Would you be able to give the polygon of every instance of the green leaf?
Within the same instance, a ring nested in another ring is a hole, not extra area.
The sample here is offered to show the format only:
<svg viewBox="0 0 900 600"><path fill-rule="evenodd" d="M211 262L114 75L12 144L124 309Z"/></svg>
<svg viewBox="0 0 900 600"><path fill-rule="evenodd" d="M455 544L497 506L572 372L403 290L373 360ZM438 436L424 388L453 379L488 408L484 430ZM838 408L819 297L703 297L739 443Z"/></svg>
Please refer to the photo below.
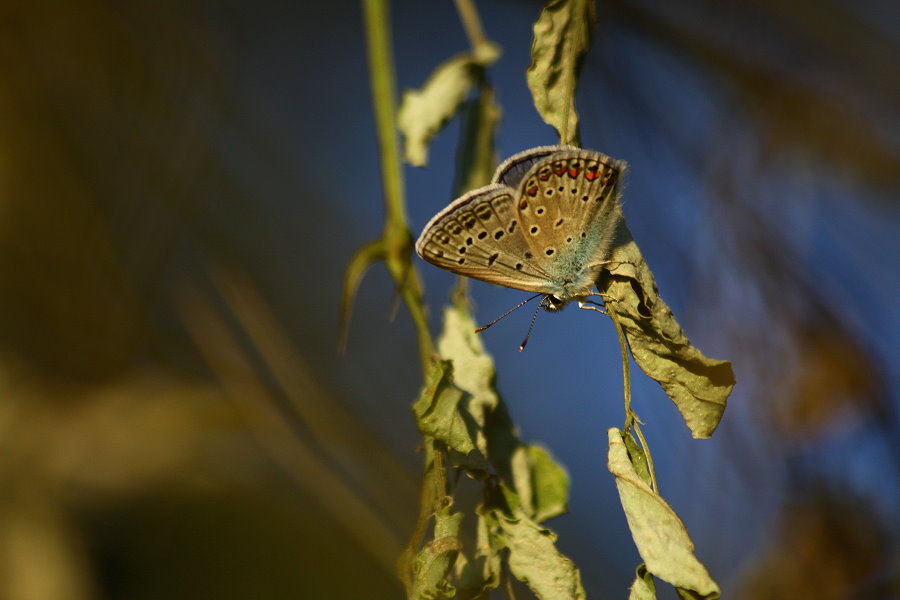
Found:
<svg viewBox="0 0 900 600"><path fill-rule="evenodd" d="M612 276L600 291L613 299L606 303L607 310L622 324L633 358L646 375L657 381L677 407L695 438L706 438L712 435L720 421L726 405L726 401L736 381L730 362L708 358L690 344L669 308L659 296L654 279L628 229L622 221L610 260L612 268L608 269Z"/></svg>
<svg viewBox="0 0 900 600"><path fill-rule="evenodd" d="M647 569L646 565L643 563L636 568L636 577L630 589L629 600L656 600L655 582L652 574Z"/></svg>
<svg viewBox="0 0 900 600"><path fill-rule="evenodd" d="M513 575L528 586L537 597L543 600L553 600L582 599L586 597L581 583L579 571L569 559L558 551L555 545L556 536L549 530L542 528L520 511L516 511L513 518L498 513L498 519L509 553L509 568Z"/></svg>
<svg viewBox="0 0 900 600"><path fill-rule="evenodd" d="M454 565L462 545L459 539L459 531L464 513L453 513L449 505L435 514L434 540L425 546L416 556L413 563L414 582L410 597L416 599L449 598L455 596L456 590L447 577Z"/></svg>
<svg viewBox="0 0 900 600"><path fill-rule="evenodd" d="M527 449L532 481L532 497L533 511L531 515L534 520L539 523L567 512L567 504L569 488L569 479L567 473L559 464L555 462L546 450L540 446L530 445Z"/></svg>
<svg viewBox="0 0 900 600"><path fill-rule="evenodd" d="M492 44L484 43L474 51L461 53L447 60L435 69L421 90L408 90L404 92L397 117L397 124L405 139L405 160L416 166L424 166L427 162L428 145L433 136L453 117L468 94L483 78L483 69L499 58L499 48Z"/></svg>
<svg viewBox="0 0 900 600"><path fill-rule="evenodd" d="M531 63L526 74L527 82L534 98L535 106L545 122L555 127L562 143L580 145L577 113L575 107L575 91L582 60L590 45L591 32L595 19L593 0L553 0L546 5L533 27L533 39L531 51Z"/></svg>
<svg viewBox="0 0 900 600"><path fill-rule="evenodd" d="M609 443L608 452L608 468L615 477L615 481L630 530L640 555L651 573L674 586L696 592L699 598L716 599L720 594L719 587L694 554L694 547L683 524L671 507L642 480L635 471L623 440L623 433L612 427L608 432Z"/></svg>
<svg viewBox="0 0 900 600"><path fill-rule="evenodd" d="M476 471L487 472L487 462L481 452L476 447L471 429L475 428L467 414L460 410L461 406L468 398L468 394L455 385L453 379L453 362L445 360L436 361L423 392L412 407L419 428L423 435L428 436L443 443L448 449L456 453L450 460L455 464L462 464Z"/></svg>
<svg viewBox="0 0 900 600"><path fill-rule="evenodd" d="M623 440L633 467L637 475L650 487L652 480L645 454L643 449L634 438L630 431L623 435Z"/></svg>
<svg viewBox="0 0 900 600"><path fill-rule="evenodd" d="M452 361L455 371L455 385L467 394L461 405L473 422L475 431L473 440L475 445L485 456L489 455L484 429L487 415L493 412L500 402L495 386L495 372L492 358L485 353L480 337L474 331L475 325L467 311L463 308L447 307L444 312L444 328L437 344L438 351L441 357Z"/></svg>

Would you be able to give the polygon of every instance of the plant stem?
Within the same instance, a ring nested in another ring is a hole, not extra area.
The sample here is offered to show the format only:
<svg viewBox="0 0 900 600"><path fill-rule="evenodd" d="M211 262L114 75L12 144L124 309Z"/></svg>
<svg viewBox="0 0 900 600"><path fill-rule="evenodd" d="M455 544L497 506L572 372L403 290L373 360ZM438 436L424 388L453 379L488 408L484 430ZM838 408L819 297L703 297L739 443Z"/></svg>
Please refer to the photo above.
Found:
<svg viewBox="0 0 900 600"><path fill-rule="evenodd" d="M658 486L652 456L648 445L640 427L640 422L631 407L630 370L627 342L622 327L614 310L607 310L609 315L614 324L620 345L623 370L624 406L626 416L624 430L627 434L629 428L633 428L643 449L650 477L652 487L658 494Z"/></svg>
<svg viewBox="0 0 900 600"><path fill-rule="evenodd" d="M472 0L455 0L455 3L471 46L474 49L487 41L483 31L478 13Z"/></svg>
<svg viewBox="0 0 900 600"><path fill-rule="evenodd" d="M382 236L386 264L410 312L417 330L422 373L427 373L430 368L434 347L428 328L418 275L411 265L412 240L408 225L403 189L403 181L395 123L396 102L394 94L395 84L391 47L388 6L386 0L363 0L363 5L367 36L369 68L374 109L379 146L383 190L386 214Z"/></svg>

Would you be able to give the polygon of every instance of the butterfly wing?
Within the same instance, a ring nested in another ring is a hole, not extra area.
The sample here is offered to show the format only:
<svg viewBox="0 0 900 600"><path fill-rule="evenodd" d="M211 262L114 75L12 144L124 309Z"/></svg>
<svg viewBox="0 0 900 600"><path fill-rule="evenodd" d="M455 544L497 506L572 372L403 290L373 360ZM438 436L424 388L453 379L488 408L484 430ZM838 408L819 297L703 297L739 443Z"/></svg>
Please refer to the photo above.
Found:
<svg viewBox="0 0 900 600"><path fill-rule="evenodd" d="M553 146L541 146L520 152L510 157L498 166L491 182L505 184L517 190L523 178L535 163L553 154L569 151L579 151L577 147L565 145L557 145Z"/></svg>
<svg viewBox="0 0 900 600"><path fill-rule="evenodd" d="M599 264L606 260L621 214L618 209L619 183L626 167L625 163L596 152L567 148L547 153L537 158L525 157L529 169L519 178L517 213L519 222L532 254L547 258L546 269L555 285L565 288L556 296L565 299L585 293L593 286ZM507 168L509 174L516 174L520 169L515 165Z"/></svg>
<svg viewBox="0 0 900 600"><path fill-rule="evenodd" d="M496 183L472 191L459 198L438 214L426 225L416 244L416 251L422 258L438 267L459 274L521 290L543 293L552 293L547 284L548 273L539 266L523 234L516 212L515 190L508 186Z"/></svg>

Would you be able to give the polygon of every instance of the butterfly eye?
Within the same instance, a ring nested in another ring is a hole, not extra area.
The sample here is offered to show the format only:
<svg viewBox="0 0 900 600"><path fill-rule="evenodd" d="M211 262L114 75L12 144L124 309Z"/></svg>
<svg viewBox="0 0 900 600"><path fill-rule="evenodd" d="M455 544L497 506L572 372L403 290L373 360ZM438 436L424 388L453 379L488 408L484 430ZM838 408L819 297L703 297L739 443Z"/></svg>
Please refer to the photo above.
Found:
<svg viewBox="0 0 900 600"><path fill-rule="evenodd" d="M561 307L567 303L553 295L546 295L546 301L549 306L546 308L553 309L557 309Z"/></svg>

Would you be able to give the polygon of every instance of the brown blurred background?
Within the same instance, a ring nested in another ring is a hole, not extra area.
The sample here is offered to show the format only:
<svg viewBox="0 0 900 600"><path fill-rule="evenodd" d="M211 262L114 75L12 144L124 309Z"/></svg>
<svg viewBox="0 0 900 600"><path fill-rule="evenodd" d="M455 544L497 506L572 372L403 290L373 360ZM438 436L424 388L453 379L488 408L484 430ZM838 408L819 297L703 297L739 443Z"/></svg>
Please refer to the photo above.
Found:
<svg viewBox="0 0 900 600"><path fill-rule="evenodd" d="M362 284L345 355L335 352L342 270L355 249L379 233L381 197L359 2L73 2L6 0L0 14L0 598L27 600L131 598L401 598L392 567L416 520L419 459L410 407L420 384L413 329L405 312L389 323L393 284L377 267ZM709 355L734 361L739 384L714 439L693 442L659 388L635 374L635 399L658 460L662 491L686 522L702 559L732 598L888 598L900 596L900 467L898 266L900 251L900 11L893 2L615 2L601 2L594 48L585 63L579 99L585 145L631 162L624 211L666 297L694 342ZM604 430L621 422L618 348L609 327L569 312L540 320L526 354L516 353L528 316L494 327L484 338L498 362L498 382L526 439L543 443L568 467L573 481L572 513L551 523L563 549L582 569L589 597L624 597L638 561L604 464ZM505 114L497 145L503 155L555 140L533 111L524 81L532 23L541 2L478 1L486 31L505 51L491 75ZM399 85L419 86L438 62L467 47L452 2L392 3ZM429 168L407 171L411 227L417 230L450 199L457 125L453 123L436 141ZM517 292L474 285L479 319L491 319L521 298ZM435 328L453 279L421 263Z"/></svg>

